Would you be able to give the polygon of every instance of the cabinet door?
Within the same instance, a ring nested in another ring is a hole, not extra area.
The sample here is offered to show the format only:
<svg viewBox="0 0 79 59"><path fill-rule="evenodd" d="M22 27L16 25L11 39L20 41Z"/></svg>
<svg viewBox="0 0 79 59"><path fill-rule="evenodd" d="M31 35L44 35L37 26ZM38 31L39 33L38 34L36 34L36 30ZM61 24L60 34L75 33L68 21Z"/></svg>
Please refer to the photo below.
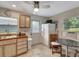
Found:
<svg viewBox="0 0 79 59"><path fill-rule="evenodd" d="M26 16L26 27L29 28L30 26L30 17L28 16Z"/></svg>
<svg viewBox="0 0 79 59"><path fill-rule="evenodd" d="M15 56L16 56L16 45L6 45L4 48L4 52L6 57Z"/></svg>
<svg viewBox="0 0 79 59"><path fill-rule="evenodd" d="M0 57L4 56L3 55L3 51L4 51L2 44L3 46L3 41L0 41Z"/></svg>
<svg viewBox="0 0 79 59"><path fill-rule="evenodd" d="M4 47L4 56L8 56L7 57L11 56L15 56L16 54L16 41L17 40L14 39L10 40L4 41L5 46Z"/></svg>
<svg viewBox="0 0 79 59"><path fill-rule="evenodd" d="M22 28L24 27L25 29L26 25L26 17L24 16L19 16L19 27Z"/></svg>
<svg viewBox="0 0 79 59"><path fill-rule="evenodd" d="M4 56L3 55L3 51L2 53L3 49L2 51L2 46L0 46L0 57Z"/></svg>
<svg viewBox="0 0 79 59"><path fill-rule="evenodd" d="M19 27L21 28L25 28L30 27L30 17L28 16L19 16Z"/></svg>

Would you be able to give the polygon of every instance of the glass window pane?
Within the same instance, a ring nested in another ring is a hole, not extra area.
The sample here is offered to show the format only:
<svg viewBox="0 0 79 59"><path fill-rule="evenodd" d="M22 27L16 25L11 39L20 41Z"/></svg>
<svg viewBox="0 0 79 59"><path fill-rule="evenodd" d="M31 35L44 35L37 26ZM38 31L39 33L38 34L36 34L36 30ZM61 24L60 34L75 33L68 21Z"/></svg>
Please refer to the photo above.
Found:
<svg viewBox="0 0 79 59"><path fill-rule="evenodd" d="M36 33L39 32L39 21L32 21L32 33Z"/></svg>
<svg viewBox="0 0 79 59"><path fill-rule="evenodd" d="M0 17L0 33L13 33L18 32L18 28L17 19L13 18L4 17Z"/></svg>
<svg viewBox="0 0 79 59"><path fill-rule="evenodd" d="M65 31L72 32L79 32L79 18L77 17L71 17L66 20L64 20L64 27Z"/></svg>

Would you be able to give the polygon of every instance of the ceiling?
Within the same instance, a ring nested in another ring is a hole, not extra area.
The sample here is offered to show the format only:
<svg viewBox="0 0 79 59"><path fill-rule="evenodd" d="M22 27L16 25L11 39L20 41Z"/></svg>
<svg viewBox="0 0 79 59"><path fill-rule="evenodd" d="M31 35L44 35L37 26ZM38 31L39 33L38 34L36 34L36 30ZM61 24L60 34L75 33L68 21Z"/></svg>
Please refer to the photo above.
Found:
<svg viewBox="0 0 79 59"><path fill-rule="evenodd" d="M79 7L79 1L40 1L40 6L39 11L35 13L35 15L47 17L53 16L62 12L66 12L65 11L78 7ZM27 14L28 15L32 15L33 13L33 2L31 1L0 1L0 7L2 7L14 10L23 12ZM12 7L12 4L15 4L16 6L16 8Z"/></svg>

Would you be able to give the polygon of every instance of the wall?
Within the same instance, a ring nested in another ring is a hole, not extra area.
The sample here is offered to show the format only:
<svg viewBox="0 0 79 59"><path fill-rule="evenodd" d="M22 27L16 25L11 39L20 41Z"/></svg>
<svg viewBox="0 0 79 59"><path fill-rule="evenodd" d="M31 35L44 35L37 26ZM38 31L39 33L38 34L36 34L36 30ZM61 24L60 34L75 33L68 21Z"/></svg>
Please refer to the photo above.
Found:
<svg viewBox="0 0 79 59"><path fill-rule="evenodd" d="M76 33L73 34L69 33L63 31L63 20L65 20L65 19L70 17L75 16L79 17L79 7L72 9L65 12L63 12L59 14L55 15L51 17L50 18L50 19L58 21L58 27L57 31L58 29L59 38L67 38L74 39L72 38L76 39ZM79 36L78 34L77 38Z"/></svg>
<svg viewBox="0 0 79 59"><path fill-rule="evenodd" d="M18 18L19 14L20 13L12 10L11 10L4 8L0 7L0 16L9 17L14 18Z"/></svg>

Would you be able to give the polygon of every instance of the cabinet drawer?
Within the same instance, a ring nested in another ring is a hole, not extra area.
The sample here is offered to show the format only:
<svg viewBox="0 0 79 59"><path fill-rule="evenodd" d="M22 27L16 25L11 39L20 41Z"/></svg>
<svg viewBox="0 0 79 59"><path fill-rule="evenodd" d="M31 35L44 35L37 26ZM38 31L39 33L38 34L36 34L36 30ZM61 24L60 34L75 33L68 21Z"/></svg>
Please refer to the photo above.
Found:
<svg viewBox="0 0 79 59"><path fill-rule="evenodd" d="M17 45L19 45L26 44L27 46L27 41L22 41L24 42L18 42Z"/></svg>
<svg viewBox="0 0 79 59"><path fill-rule="evenodd" d="M24 49L17 50L17 54L20 54L27 51L27 48L22 48Z"/></svg>
<svg viewBox="0 0 79 59"><path fill-rule="evenodd" d="M26 41L28 39L26 38L20 38L22 39L17 39L17 42Z"/></svg>
<svg viewBox="0 0 79 59"><path fill-rule="evenodd" d="M16 39L12 39L14 40L7 40L2 43L7 44L16 43Z"/></svg>
<svg viewBox="0 0 79 59"><path fill-rule="evenodd" d="M27 48L27 45L21 45L16 48L18 49Z"/></svg>

